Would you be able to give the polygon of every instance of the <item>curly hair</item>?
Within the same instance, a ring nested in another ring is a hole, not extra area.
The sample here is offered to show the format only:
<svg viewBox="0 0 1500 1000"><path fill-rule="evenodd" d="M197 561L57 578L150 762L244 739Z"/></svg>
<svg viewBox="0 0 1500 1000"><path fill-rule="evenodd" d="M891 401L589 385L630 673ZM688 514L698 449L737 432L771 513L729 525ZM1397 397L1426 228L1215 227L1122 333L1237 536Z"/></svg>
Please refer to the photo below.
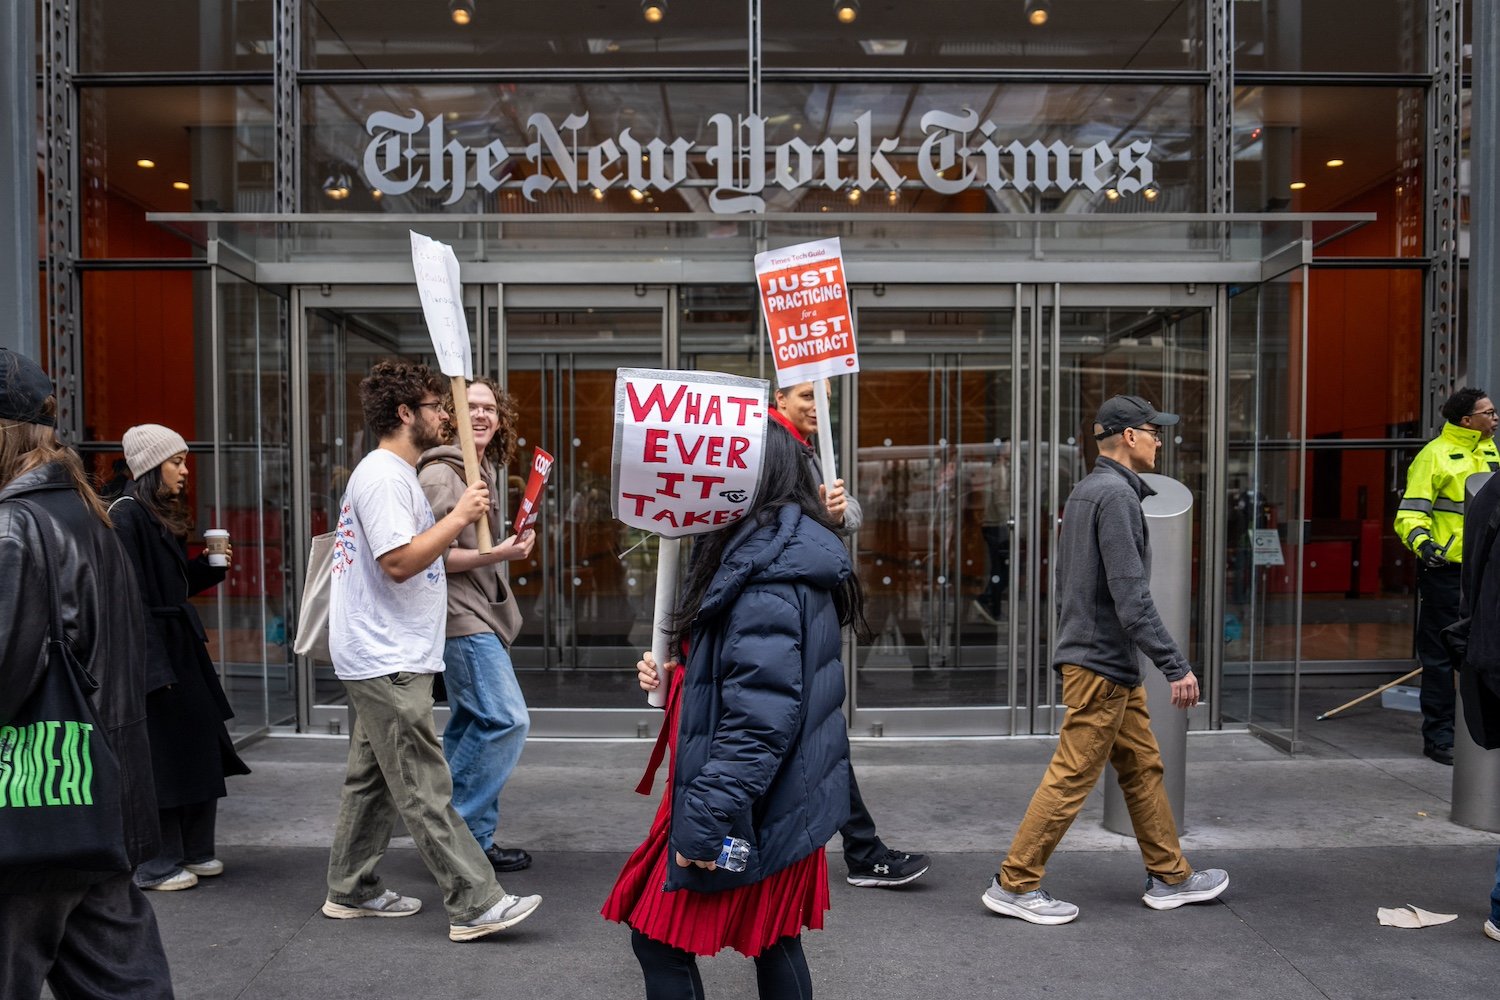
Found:
<svg viewBox="0 0 1500 1000"><path fill-rule="evenodd" d="M495 380L485 376L479 376L469 381L469 385L483 385L491 390L497 403L496 432L480 458L498 469L504 469L514 460L517 447L518 429L518 412L514 398L504 391ZM458 441L458 430L456 408L450 391L444 394L444 405L450 417L444 429L444 439L449 445Z"/></svg>
<svg viewBox="0 0 1500 1000"><path fill-rule="evenodd" d="M1472 415L1475 407L1480 400L1488 397L1488 393L1483 389L1472 387L1464 387L1453 393L1443 405L1440 412L1447 422L1457 425L1466 417Z"/></svg>
<svg viewBox="0 0 1500 1000"><path fill-rule="evenodd" d="M443 383L427 366L394 359L386 359L377 362L360 385L360 401L367 426L377 439L384 440L399 431L403 424L398 410L403 404L414 411L426 394L440 395L443 390Z"/></svg>

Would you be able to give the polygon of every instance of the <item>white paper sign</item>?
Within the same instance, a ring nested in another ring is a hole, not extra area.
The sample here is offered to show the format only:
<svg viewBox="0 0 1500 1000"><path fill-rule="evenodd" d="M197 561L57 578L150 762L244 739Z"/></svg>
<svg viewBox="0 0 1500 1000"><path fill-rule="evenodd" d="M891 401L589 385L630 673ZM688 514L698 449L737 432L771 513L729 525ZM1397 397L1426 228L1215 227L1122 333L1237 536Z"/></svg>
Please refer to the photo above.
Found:
<svg viewBox="0 0 1500 1000"><path fill-rule="evenodd" d="M1280 536L1277 529L1253 529L1252 536L1253 565L1280 566L1284 565Z"/></svg>
<svg viewBox="0 0 1500 1000"><path fill-rule="evenodd" d="M615 516L628 525L673 538L717 530L742 518L755 498L762 458L769 386L768 381L719 373L622 368L617 371L612 503Z"/></svg>
<svg viewBox="0 0 1500 1000"><path fill-rule="evenodd" d="M472 355L465 311L463 307L459 265L451 247L411 230L412 260L425 320L432 340L439 367L443 374L473 380Z"/></svg>

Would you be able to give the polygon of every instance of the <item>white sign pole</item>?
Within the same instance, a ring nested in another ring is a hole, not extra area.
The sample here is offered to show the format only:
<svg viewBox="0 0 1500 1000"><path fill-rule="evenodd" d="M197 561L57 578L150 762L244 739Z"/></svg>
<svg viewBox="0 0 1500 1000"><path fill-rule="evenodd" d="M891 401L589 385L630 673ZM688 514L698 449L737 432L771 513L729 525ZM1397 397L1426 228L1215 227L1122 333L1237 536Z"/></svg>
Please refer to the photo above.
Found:
<svg viewBox="0 0 1500 1000"><path fill-rule="evenodd" d="M829 412L830 410L827 383L823 378L814 379L815 404L818 432L818 442L825 487L831 490L838 477L835 462L832 440L832 427Z"/></svg>
<svg viewBox="0 0 1500 1000"><path fill-rule="evenodd" d="M679 570L680 538L659 536L659 542L652 645L652 654L658 669L659 686L648 694L648 704L653 707L664 707L668 688L669 623L676 611Z"/></svg>

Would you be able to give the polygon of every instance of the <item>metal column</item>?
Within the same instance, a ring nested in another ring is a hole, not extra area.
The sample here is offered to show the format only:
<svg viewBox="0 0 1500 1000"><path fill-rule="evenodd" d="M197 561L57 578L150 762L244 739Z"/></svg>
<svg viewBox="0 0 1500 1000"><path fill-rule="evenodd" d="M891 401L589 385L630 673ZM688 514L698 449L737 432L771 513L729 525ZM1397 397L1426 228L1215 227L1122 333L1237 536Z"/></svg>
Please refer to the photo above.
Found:
<svg viewBox="0 0 1500 1000"><path fill-rule="evenodd" d="M1485 750L1472 740L1463 716L1462 694L1456 707L1451 819L1455 823L1477 829L1500 832L1500 750ZM1469 476L1465 483L1466 507L1472 510L1472 500L1495 473L1477 473ZM1466 513L1464 539L1481 538L1485 526L1475 523ZM1490 567L1489 572L1500 571L1500 567Z"/></svg>
<svg viewBox="0 0 1500 1000"><path fill-rule="evenodd" d="M1151 565L1150 592L1167 631L1183 650L1188 646L1192 604L1192 494L1186 485L1161 474L1143 473L1140 478L1157 493L1142 503L1150 541ZM1171 705L1170 683L1145 656L1137 654L1143 671L1151 726L1161 751L1164 770L1163 781L1179 833L1184 830L1185 774L1188 712ZM1132 836L1133 825L1113 767L1107 768L1103 825L1113 832Z"/></svg>
<svg viewBox="0 0 1500 1000"><path fill-rule="evenodd" d="M1476 2L1473 7L1472 36L1473 57L1469 182L1470 230L1469 254L1470 266L1467 360L1467 383L1500 392L1500 356L1494 335L1500 318L1500 292L1491 278L1500 264L1500 118L1500 64L1500 12L1492 2Z"/></svg>
<svg viewBox="0 0 1500 1000"><path fill-rule="evenodd" d="M0 246L7 248L15 265L0 270L0 301L6 304L4 319L0 323L0 347L9 348L34 359L38 357L41 339L38 321L38 283L35 65L33 5L30 1L9 4L0 15L0 49L5 55L6 68L0 74L0 138L6 149L0 160L0 224L4 231Z"/></svg>

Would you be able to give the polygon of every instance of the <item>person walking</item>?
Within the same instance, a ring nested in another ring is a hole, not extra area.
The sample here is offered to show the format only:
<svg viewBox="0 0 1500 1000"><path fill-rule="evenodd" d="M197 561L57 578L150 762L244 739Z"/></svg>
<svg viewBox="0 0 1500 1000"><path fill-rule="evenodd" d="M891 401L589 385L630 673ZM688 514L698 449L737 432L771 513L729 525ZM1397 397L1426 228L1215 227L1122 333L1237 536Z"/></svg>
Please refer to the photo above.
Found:
<svg viewBox="0 0 1500 1000"><path fill-rule="evenodd" d="M1151 549L1141 502L1155 493L1139 475L1154 468L1164 428L1179 423L1178 415L1160 412L1140 396L1116 395L1101 405L1093 430L1101 453L1094 468L1071 493L1064 508L1057 567L1060 610L1052 666L1061 673L1065 714L1056 751L1000 867L981 899L990 911L1044 925L1064 924L1077 918L1078 906L1052 897L1041 885L1047 862L1109 761L1115 767L1147 872L1144 904L1157 910L1216 899L1229 885L1228 873L1220 869L1194 870L1182 854L1172 810L1164 789L1161 755L1150 724L1137 649L1151 659L1171 684L1171 704L1184 711L1197 702L1200 688L1190 665L1163 624L1149 590Z"/></svg>
<svg viewBox="0 0 1500 1000"><path fill-rule="evenodd" d="M110 822L113 844L123 855L117 871L97 871L98 862L59 863L55 856L16 859L0 868L0 991L7 1000L36 1000L47 983L53 996L91 1000L170 1000L174 992L153 908L131 878L130 868L156 854L159 835L146 722L144 615L137 590L117 584L130 573L126 556L76 454L60 445L55 430L56 399L50 379L33 360L0 348L0 579L8 582L0 591L0 733L0 758L6 758L20 712L49 684L48 670L59 667L58 657L45 655L55 600L65 641L74 658L98 684L91 698L100 735L119 762L121 814ZM12 801L9 819L25 808Z"/></svg>
<svg viewBox="0 0 1500 1000"><path fill-rule="evenodd" d="M1483 389L1466 387L1454 392L1440 409L1445 421L1442 431L1422 448L1409 467L1406 486L1393 526L1402 544L1417 556L1418 617L1416 627L1416 653L1421 669L1420 699L1424 756L1440 764L1452 766L1455 712L1454 666L1442 641L1441 632L1457 620L1459 613L1466 480L1472 473L1500 469L1500 455L1493 440L1497 424L1496 407Z"/></svg>
<svg viewBox="0 0 1500 1000"><path fill-rule="evenodd" d="M530 557L536 535L529 529L522 536L506 535L501 519L497 471L508 466L516 451L515 408L510 398L489 378L479 378L468 384L467 403L476 447L481 457L481 476L492 497L487 515L492 539L505 538L486 553L478 552L477 523L465 526L444 556L447 584L447 621L443 657L450 714L443 735L444 752L452 774L454 806L498 874L524 870L533 862L529 852L519 848L503 848L494 842L499 818L498 799L523 750L531 722L508 650L523 622L501 564ZM435 518L442 520L458 505L466 488L462 451L453 443L426 450L418 461L418 476Z"/></svg>
<svg viewBox="0 0 1500 1000"><path fill-rule="evenodd" d="M840 830L847 872L846 881L856 887L894 888L911 883L925 874L931 864L928 855L892 850L879 837L874 819L864 801L851 766L849 778L850 808L847 819ZM775 392L775 409L770 411L771 423L788 431L799 446L828 516L841 535L853 535L863 523L863 510L858 500L847 493L843 479L836 479L830 488L825 482L817 451L810 439L818 430L814 385L807 381Z"/></svg>
<svg viewBox="0 0 1500 1000"><path fill-rule="evenodd" d="M534 913L542 897L509 895L497 882L491 863L452 804L453 784L433 726L432 677L442 671L447 598L443 555L463 530L491 509L489 489L482 481L467 487L449 514L436 521L414 468L422 453L439 445L448 416L440 397L441 381L424 365L381 360L359 386L365 422L379 443L352 472L340 508L334 549L329 612L329 651L354 713L347 765L327 874L327 896L321 912L328 918L407 917L421 910L421 901L384 887L377 868L387 848L397 815L403 820L425 865L443 889L451 941L473 941L513 926Z"/></svg>
<svg viewBox="0 0 1500 1000"><path fill-rule="evenodd" d="M134 572L133 578L146 610L148 714L152 764L161 829L161 852L138 867L134 878L140 887L161 892L192 888L200 878L220 875L225 868L216 851L217 801L227 794L225 776L251 773L234 749L225 722L234 715L207 649L207 635L190 598L224 581L228 568L211 566L206 555L188 558L187 541L193 523L186 501L188 447L180 434L159 424L142 424L126 430L122 444L133 479L109 510Z"/></svg>
<svg viewBox="0 0 1500 1000"><path fill-rule="evenodd" d="M825 843L848 815L848 740L842 713L841 626L863 627L861 592L844 546L832 530L806 462L792 436L775 423L767 429L759 490L743 520L720 531L697 537L674 627L687 666L671 671L665 721L650 767L637 790L646 795L663 754L671 749L670 777L649 834L626 863L603 909L605 918L630 925L633 949L642 969L647 1000L698 1000L704 996L696 958L730 947L753 959L762 1000L812 996L811 978L800 939L803 928L820 929L829 903ZM745 841L749 849L741 872L718 866L727 836ZM649 651L637 666L641 687L650 692L662 683Z"/></svg>

